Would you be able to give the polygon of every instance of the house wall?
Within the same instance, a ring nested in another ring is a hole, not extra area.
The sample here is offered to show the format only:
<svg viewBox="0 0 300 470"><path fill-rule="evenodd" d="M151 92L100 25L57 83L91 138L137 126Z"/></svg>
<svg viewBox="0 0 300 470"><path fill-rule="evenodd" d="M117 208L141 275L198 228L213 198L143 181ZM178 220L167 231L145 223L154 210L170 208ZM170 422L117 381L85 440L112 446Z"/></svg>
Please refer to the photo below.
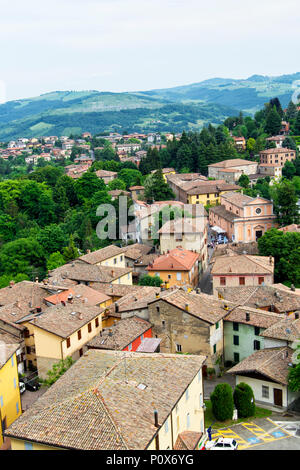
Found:
<svg viewBox="0 0 300 470"><path fill-rule="evenodd" d="M205 433L203 401L203 387L202 372L201 370L194 378L187 389L189 394L184 393L172 411L163 423L158 415L159 424L161 424L158 434L159 440L159 450L166 450L174 448L179 433L187 430L192 431ZM155 450L155 439L153 439L148 446L146 450ZM173 429L173 444L172 441L172 427ZM167 428L165 425L167 422Z"/></svg>
<svg viewBox="0 0 300 470"><path fill-rule="evenodd" d="M98 263L95 263L99 266L103 266L118 267L122 267L122 268L126 267L125 261L125 257L124 253L111 257L106 259Z"/></svg>
<svg viewBox="0 0 300 470"><path fill-rule="evenodd" d="M27 450L31 450L31 449L26 449L26 448L25 444L30 446L32 445L32 450L46 450L46 451L51 450L65 450L60 448L56 447L49 446L37 443L15 438L10 438L11 442L11 449L13 450L22 451Z"/></svg>
<svg viewBox="0 0 300 470"><path fill-rule="evenodd" d="M213 284L213 292L215 296L217 293L216 288L221 287L240 287L239 281L240 277L245 277L245 286L256 286L260 285L259 282L259 278L263 277L265 281L263 281L265 285L273 285L273 274L241 274L237 275L231 274L212 274ZM221 277L225 279L226 284L221 286Z"/></svg>
<svg viewBox="0 0 300 470"><path fill-rule="evenodd" d="M3 443L2 428L2 421L6 420L6 427L8 427L20 416L22 412L20 395L18 374L16 353L14 353L0 369L0 447ZM0 346L0 355L1 353L1 344Z"/></svg>
<svg viewBox="0 0 300 470"><path fill-rule="evenodd" d="M122 350L127 351L136 351L139 346L141 343L143 338L152 338L152 328L149 328L145 333L137 338L129 345ZM131 350L130 348L131 345Z"/></svg>
<svg viewBox="0 0 300 470"><path fill-rule="evenodd" d="M153 277L158 273L159 277L166 283L168 284L168 287L177 286L182 286L190 284L196 287L198 283L199 272L198 269L198 265L194 264L193 268L189 271L148 271L148 274ZM181 276L181 279L177 279L177 275Z"/></svg>
<svg viewBox="0 0 300 470"><path fill-rule="evenodd" d="M223 350L223 324L222 319L219 323L219 328L204 321L184 311L161 300L159 300L148 305L149 321L153 326L153 337L161 338L160 351L168 353L177 353L176 344L181 345L181 352L184 353L203 355L207 356L207 367L215 367L215 362ZM214 345L216 345L216 351L214 354Z"/></svg>
<svg viewBox="0 0 300 470"><path fill-rule="evenodd" d="M254 340L260 341L260 349L264 349L265 345L264 337L255 334L255 328L253 325L249 325L242 323L238 323L238 331L233 330L233 322L225 320L224 323L224 361L231 361L234 363L241 361L255 352L254 345ZM234 336L239 336L239 345L234 345ZM235 361L234 357L234 353L239 353L239 360ZM260 328L259 334L264 330L264 328Z"/></svg>

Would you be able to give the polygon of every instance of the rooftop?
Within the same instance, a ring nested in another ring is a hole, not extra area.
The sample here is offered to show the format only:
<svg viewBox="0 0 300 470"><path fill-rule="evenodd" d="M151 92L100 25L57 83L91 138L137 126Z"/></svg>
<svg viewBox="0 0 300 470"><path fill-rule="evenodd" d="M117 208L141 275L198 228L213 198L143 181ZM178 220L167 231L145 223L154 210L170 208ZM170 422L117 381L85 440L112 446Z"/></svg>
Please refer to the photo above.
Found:
<svg viewBox="0 0 300 470"><path fill-rule="evenodd" d="M42 396L5 431L6 436L43 443L52 446L57 446L69 449L92 450L141 450L147 448L157 432L154 422L154 410L158 411L159 422L161 426L203 365L206 357L190 355L135 353L112 351L89 350ZM146 387L138 387L140 383Z"/></svg>
<svg viewBox="0 0 300 470"><path fill-rule="evenodd" d="M78 258L80 260L92 265L96 264L113 257L123 253L125 248L121 248L115 245L110 245L106 247L86 254Z"/></svg>
<svg viewBox="0 0 300 470"><path fill-rule="evenodd" d="M175 248L168 253L160 256L153 261L155 262L147 267L148 271L190 271L199 258L199 254L192 251L186 250L182 248Z"/></svg>
<svg viewBox="0 0 300 470"><path fill-rule="evenodd" d="M257 163L257 162L237 158L235 159L230 159L219 162L212 164L208 165L208 167L226 168L230 168L239 166L250 165Z"/></svg>
<svg viewBox="0 0 300 470"><path fill-rule="evenodd" d="M221 256L216 257L213 266L211 270L211 274L215 275L224 274L268 274L273 274L274 270L274 260L275 259L271 258L271 264L269 257L248 255L240 255L232 253L232 254Z"/></svg>
<svg viewBox="0 0 300 470"><path fill-rule="evenodd" d="M110 283L114 280L128 273L132 272L132 268L124 268L104 266L100 266L89 264L85 264L79 261L80 262L76 261L60 267L54 270L50 273L52 281L63 283L65 280L93 282L101 282Z"/></svg>
<svg viewBox="0 0 300 470"><path fill-rule="evenodd" d="M83 284L78 284L71 288L55 294L45 298L44 300L54 305L60 304L62 302L67 302L71 298L72 300L81 298L87 300L87 304L94 306L107 301L111 299L110 297L90 287Z"/></svg>
<svg viewBox="0 0 300 470"><path fill-rule="evenodd" d="M287 385L287 378L289 365L292 361L293 350L288 347L280 347L278 348L268 348L254 352L253 354L243 360L227 372L232 374L239 375L250 373L258 373L277 383Z"/></svg>
<svg viewBox="0 0 300 470"><path fill-rule="evenodd" d="M292 314L291 316L285 318L271 326L261 333L261 336L276 339L292 342L297 341L300 337L300 319L295 319Z"/></svg>
<svg viewBox="0 0 300 470"><path fill-rule="evenodd" d="M19 340L14 336L6 332L0 331L0 370L19 348L20 346L20 340Z"/></svg>

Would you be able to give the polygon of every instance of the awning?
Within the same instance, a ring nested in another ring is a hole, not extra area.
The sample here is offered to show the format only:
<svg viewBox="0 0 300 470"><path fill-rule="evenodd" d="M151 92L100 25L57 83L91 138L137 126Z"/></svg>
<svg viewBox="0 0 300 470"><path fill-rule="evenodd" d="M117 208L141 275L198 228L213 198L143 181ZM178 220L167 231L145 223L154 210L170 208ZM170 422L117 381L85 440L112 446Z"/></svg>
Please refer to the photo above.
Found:
<svg viewBox="0 0 300 470"><path fill-rule="evenodd" d="M220 234L222 233L226 233L226 231L221 228L217 226L215 226L211 228L211 230Z"/></svg>

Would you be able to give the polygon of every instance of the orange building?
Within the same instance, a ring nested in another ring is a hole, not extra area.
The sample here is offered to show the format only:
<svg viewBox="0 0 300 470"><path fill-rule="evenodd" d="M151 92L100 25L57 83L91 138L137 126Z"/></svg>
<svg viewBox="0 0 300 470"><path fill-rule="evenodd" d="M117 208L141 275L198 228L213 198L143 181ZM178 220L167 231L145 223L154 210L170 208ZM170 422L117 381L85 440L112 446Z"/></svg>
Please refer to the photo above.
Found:
<svg viewBox="0 0 300 470"><path fill-rule="evenodd" d="M150 276L159 276L168 287L177 286L188 286L197 287L199 276L199 269L198 265L199 261L199 253L191 251L179 247L169 251L167 254L157 257L153 263L148 266L147 271Z"/></svg>

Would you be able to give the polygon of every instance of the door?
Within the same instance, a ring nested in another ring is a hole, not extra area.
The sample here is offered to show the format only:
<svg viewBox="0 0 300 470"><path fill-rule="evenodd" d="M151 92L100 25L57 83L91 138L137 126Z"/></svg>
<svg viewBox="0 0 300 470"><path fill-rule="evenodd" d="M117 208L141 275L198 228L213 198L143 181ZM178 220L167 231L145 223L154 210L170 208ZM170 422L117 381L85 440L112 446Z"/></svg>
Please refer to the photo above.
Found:
<svg viewBox="0 0 300 470"><path fill-rule="evenodd" d="M282 406L282 390L280 389L275 389L274 387L274 404L277 406Z"/></svg>
<svg viewBox="0 0 300 470"><path fill-rule="evenodd" d="M256 241L263 236L263 231L262 230L258 230L254 233L256 233Z"/></svg>

